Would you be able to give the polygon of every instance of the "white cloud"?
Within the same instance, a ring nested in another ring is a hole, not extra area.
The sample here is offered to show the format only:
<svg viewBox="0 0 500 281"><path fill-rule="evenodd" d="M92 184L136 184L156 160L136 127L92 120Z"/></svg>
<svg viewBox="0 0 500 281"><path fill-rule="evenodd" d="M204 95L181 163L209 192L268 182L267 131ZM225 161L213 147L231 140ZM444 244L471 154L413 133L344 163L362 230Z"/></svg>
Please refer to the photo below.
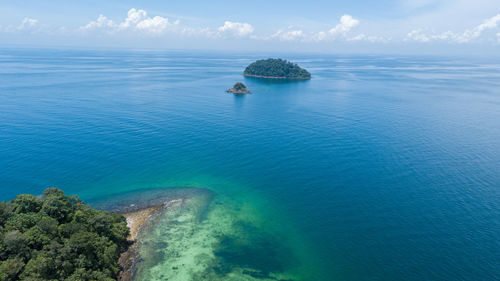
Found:
<svg viewBox="0 0 500 281"><path fill-rule="evenodd" d="M183 26L179 31L179 34L186 36L191 36L195 37L204 36L208 38L215 38L217 33L218 32L213 30L215 29L207 28L195 28L187 26Z"/></svg>
<svg viewBox="0 0 500 281"><path fill-rule="evenodd" d="M480 37L483 33L485 31L489 29L493 29L497 27L498 22L500 22L500 13L495 16L490 18L483 21L483 23L477 26L471 30L467 30L462 34L463 35L458 37L458 41L461 42L467 42L473 39Z"/></svg>
<svg viewBox="0 0 500 281"><path fill-rule="evenodd" d="M112 20L110 20L106 17L103 15L99 15L98 19L96 21L92 21L90 22L86 25L80 28L82 30L91 30L99 28L103 28L107 27L109 28L113 28L116 26L115 25Z"/></svg>
<svg viewBox="0 0 500 281"><path fill-rule="evenodd" d="M118 24L109 19L103 15L100 15L96 21L91 21L86 25L80 28L80 30L106 29L111 32L118 31L123 31L128 30L139 31L156 34L162 33L166 31L171 27L175 26L179 24L178 20L172 23L166 18L160 16L156 16L152 18L147 16L147 11L133 8L128 11L127 16L122 22Z"/></svg>
<svg viewBox="0 0 500 281"><path fill-rule="evenodd" d="M361 41L365 41L374 43L377 42L387 42L391 40L390 38L386 38L379 36L371 36L364 34L360 34L353 37L347 38L346 37L346 41L350 41L354 42Z"/></svg>
<svg viewBox="0 0 500 281"><path fill-rule="evenodd" d="M158 16L153 17L155 18L147 18L137 23L136 28L140 30L143 30L155 33L160 33L167 29L170 24L167 18L165 18Z"/></svg>
<svg viewBox="0 0 500 281"><path fill-rule="evenodd" d="M20 32L29 33L33 33L42 31L42 29L40 25L38 20L36 19L26 17L22 20L20 24L16 25L14 25L0 26L0 30L1 32L14 33Z"/></svg>
<svg viewBox="0 0 500 281"><path fill-rule="evenodd" d="M147 18L147 12L144 10L138 10L134 8L133 8L128 11L128 13L127 18L121 23L119 25L120 28L125 29L136 26L142 21Z"/></svg>
<svg viewBox="0 0 500 281"><path fill-rule="evenodd" d="M228 33L238 37L243 37L249 35L254 32L254 30L253 26L247 23L241 23L237 22L225 21L224 25L219 27L218 30L220 34L226 34Z"/></svg>
<svg viewBox="0 0 500 281"><path fill-rule="evenodd" d="M350 15L345 15L341 16L338 24L334 27L327 31L321 31L313 33L310 37L311 40L316 41L324 41L333 40L341 38L346 39L347 35L349 34L351 30L360 24L359 20L354 18Z"/></svg>
<svg viewBox="0 0 500 281"><path fill-rule="evenodd" d="M407 41L411 40L421 42L428 42L431 40L428 36L424 34L422 29L415 29L417 30L412 30L412 31L408 33L405 40Z"/></svg>
<svg viewBox="0 0 500 281"><path fill-rule="evenodd" d="M79 28L80 31L90 31L99 29L111 33L130 31L140 32L150 34L162 34L166 32L174 32L180 35L189 36L205 36L209 38L217 38L227 35L239 37L244 37L254 33L254 28L249 24L236 22L226 21L223 26L217 28L181 26L179 20L172 22L167 18L159 16L150 17L145 10L133 8L128 11L127 16L123 21L117 23L103 15L101 15L95 20Z"/></svg>
<svg viewBox="0 0 500 281"><path fill-rule="evenodd" d="M310 42L331 41L335 40L354 41L381 42L386 42L390 40L380 36L370 36L365 34L361 34L354 36L349 36L352 29L359 25L360 21L354 18L350 15L343 15L339 20L338 24L332 28L326 31L306 32L300 29L291 29L294 27L289 25L289 30L280 30L269 36L265 37L261 37L261 39L278 39L281 41L295 41Z"/></svg>
<svg viewBox="0 0 500 281"><path fill-rule="evenodd" d="M360 23L359 20L355 19L350 15L343 15L340 19L340 23L338 24L333 28L328 31L328 34L345 36L352 28L356 27Z"/></svg>
<svg viewBox="0 0 500 281"><path fill-rule="evenodd" d="M30 29L34 27L38 24L38 20L25 17L22 22L17 28L19 30Z"/></svg>
<svg viewBox="0 0 500 281"><path fill-rule="evenodd" d="M359 25L360 21L354 18L350 14L341 16L337 25L330 29L326 31L306 32L300 29L293 29L292 30L293 26L288 26L289 30L279 30L273 34L262 39L278 39L281 41L297 41L310 42L329 41L339 39L343 39L349 41L355 41L368 38L373 39L373 38L365 35L361 35L350 39L347 38L347 36L351 30L355 27Z"/></svg>
<svg viewBox="0 0 500 281"><path fill-rule="evenodd" d="M495 29L500 21L500 13L495 16L487 19L483 21L483 23L471 29L467 29L462 33L455 33L451 31L447 31L442 33L438 33L432 32L429 34L427 34L421 29L412 30L411 32L406 35L405 41L431 42L434 41L444 41L460 43L467 43L478 39L483 36L484 32L491 29Z"/></svg>
<svg viewBox="0 0 500 281"><path fill-rule="evenodd" d="M427 34L421 29L416 29L407 34L406 39L405 37L404 41L414 41L421 42L425 43L435 41L443 41L458 42L464 39L462 39L461 35L449 31L437 34L435 33Z"/></svg>
<svg viewBox="0 0 500 281"><path fill-rule="evenodd" d="M327 36L327 33L323 31L321 31L317 33L315 37L316 40L319 41L325 40Z"/></svg>
<svg viewBox="0 0 500 281"><path fill-rule="evenodd" d="M269 37L270 38L277 38L281 41L294 41L305 40L306 38L306 34L301 30L292 30L288 31L278 30L278 31Z"/></svg>

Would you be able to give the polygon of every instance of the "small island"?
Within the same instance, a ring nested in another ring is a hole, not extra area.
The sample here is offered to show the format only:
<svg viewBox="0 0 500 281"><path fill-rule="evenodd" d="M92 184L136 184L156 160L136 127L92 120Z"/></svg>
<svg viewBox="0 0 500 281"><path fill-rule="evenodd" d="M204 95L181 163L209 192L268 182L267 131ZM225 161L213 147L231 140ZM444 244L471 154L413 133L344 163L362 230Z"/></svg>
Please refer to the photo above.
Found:
<svg viewBox="0 0 500 281"><path fill-rule="evenodd" d="M243 83L239 82L233 86L233 88L227 90L226 92L230 93L239 94L249 94L251 93L246 87Z"/></svg>
<svg viewBox="0 0 500 281"><path fill-rule="evenodd" d="M280 59L271 59L259 60L254 62L247 67L244 72L244 76L249 77L272 79L304 80L311 79L311 75L308 71L293 63L286 60Z"/></svg>

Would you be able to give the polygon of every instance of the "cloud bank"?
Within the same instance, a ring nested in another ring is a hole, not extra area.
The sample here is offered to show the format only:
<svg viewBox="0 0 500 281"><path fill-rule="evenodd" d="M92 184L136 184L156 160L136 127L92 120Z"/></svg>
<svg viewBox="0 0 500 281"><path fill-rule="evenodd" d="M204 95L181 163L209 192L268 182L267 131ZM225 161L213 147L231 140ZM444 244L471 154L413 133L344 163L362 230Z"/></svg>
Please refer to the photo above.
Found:
<svg viewBox="0 0 500 281"><path fill-rule="evenodd" d="M37 25L38 24L38 20L30 18L24 18L22 22L17 28L18 30L22 30L31 29Z"/></svg>
<svg viewBox="0 0 500 281"><path fill-rule="evenodd" d="M105 16L100 14L96 21L92 21L78 29L82 31L105 30L110 33L122 31L136 31L153 34L161 34L178 25L180 21L170 22L168 18L159 16L149 17L145 10L132 8L128 11L127 16L122 22L116 23L109 19Z"/></svg>
<svg viewBox="0 0 500 281"><path fill-rule="evenodd" d="M237 22L225 21L224 25L219 27L218 29L219 33L224 34L230 33L231 34L238 37L243 37L251 34L255 31L254 30L253 26L247 23L241 23Z"/></svg>
<svg viewBox="0 0 500 281"><path fill-rule="evenodd" d="M487 31L496 29L500 21L500 13L494 16L483 21L484 22L471 29L467 29L461 33L455 33L451 31L448 31L440 33L427 33L422 29L417 29L410 31L407 35L405 39L407 41L429 42L438 41L443 41L459 43L468 43L481 38Z"/></svg>
<svg viewBox="0 0 500 281"><path fill-rule="evenodd" d="M263 38L268 40L271 39L277 39L281 41L295 41L312 42L331 41L342 40L347 41L364 40L369 37L365 35L359 34L354 37L349 37L352 30L360 24L359 20L354 18L350 15L346 15L340 16L339 23L329 29L325 31L317 31L307 32L303 30L299 29L293 29L285 30L281 29L277 31L273 34Z"/></svg>
<svg viewBox="0 0 500 281"><path fill-rule="evenodd" d="M106 34L111 37L117 34L121 36L134 36L138 34L155 38L170 34L181 37L208 40L224 40L228 39L237 40L253 40L264 41L320 43L327 44L338 42L354 43L359 42L376 43L403 42L462 44L484 42L496 44L500 44L500 13L486 19L475 26L459 31L447 30L438 32L428 27L418 27L389 35L391 30L385 25L380 25L373 29L373 22L367 23L349 14L341 15L336 22L330 26L323 24L323 28L312 29L307 26L298 26L292 25L266 34L269 30L261 31L250 23L227 20L217 26L195 26L182 23L178 20L172 20L166 17L156 15L151 17L144 9L130 8L124 18L115 21L102 14L95 19L75 29L60 27L56 28L41 24L37 19L27 17L22 20L20 24L1 27L0 32L27 34L42 33L53 35L67 35L78 36L83 34L87 36L96 36ZM429 5L433 1L423 0L417 7Z"/></svg>

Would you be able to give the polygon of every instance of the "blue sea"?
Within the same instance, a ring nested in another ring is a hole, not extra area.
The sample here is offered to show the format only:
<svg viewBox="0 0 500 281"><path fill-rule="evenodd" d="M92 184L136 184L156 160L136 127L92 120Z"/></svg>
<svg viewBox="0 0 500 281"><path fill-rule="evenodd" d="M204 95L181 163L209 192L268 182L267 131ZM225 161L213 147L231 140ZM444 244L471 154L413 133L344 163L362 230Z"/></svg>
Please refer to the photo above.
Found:
<svg viewBox="0 0 500 281"><path fill-rule="evenodd" d="M500 280L500 59L457 57L405 56L361 56L305 54L224 53L219 52L29 49L2 48L0 52L0 200L9 200L21 193L39 194L47 187L55 186L90 203L148 196L156 197L157 192L183 192L191 198L186 206L175 208L144 234L143 262L136 280L419 280ZM244 78L241 71L256 59L278 56L291 60L309 70L314 78L309 81L283 82ZM252 91L251 95L235 96L224 91L240 80Z"/></svg>

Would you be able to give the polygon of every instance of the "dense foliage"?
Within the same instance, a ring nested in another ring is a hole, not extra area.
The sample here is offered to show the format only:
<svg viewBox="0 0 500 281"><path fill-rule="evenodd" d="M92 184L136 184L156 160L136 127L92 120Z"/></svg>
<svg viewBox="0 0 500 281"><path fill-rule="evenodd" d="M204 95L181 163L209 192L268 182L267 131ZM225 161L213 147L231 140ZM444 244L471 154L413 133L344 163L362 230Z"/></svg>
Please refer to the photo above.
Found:
<svg viewBox="0 0 500 281"><path fill-rule="evenodd" d="M114 280L119 271L118 260L121 250L125 244L129 232L124 216L95 210L86 205L76 197L65 196L63 192L56 188L49 188L44 191L41 197L30 195L20 195L14 200L7 202L0 202L0 280L66 280L70 281L83 280Z"/></svg>
<svg viewBox="0 0 500 281"><path fill-rule="evenodd" d="M243 83L239 82L238 82L233 86L233 90L234 89L238 91L243 91L247 89L245 85Z"/></svg>
<svg viewBox="0 0 500 281"><path fill-rule="evenodd" d="M265 60L259 60L251 64L245 69L244 74L248 76L256 76L277 78L298 79L310 79L311 75L308 71L291 62L285 60L279 59L267 59Z"/></svg>

